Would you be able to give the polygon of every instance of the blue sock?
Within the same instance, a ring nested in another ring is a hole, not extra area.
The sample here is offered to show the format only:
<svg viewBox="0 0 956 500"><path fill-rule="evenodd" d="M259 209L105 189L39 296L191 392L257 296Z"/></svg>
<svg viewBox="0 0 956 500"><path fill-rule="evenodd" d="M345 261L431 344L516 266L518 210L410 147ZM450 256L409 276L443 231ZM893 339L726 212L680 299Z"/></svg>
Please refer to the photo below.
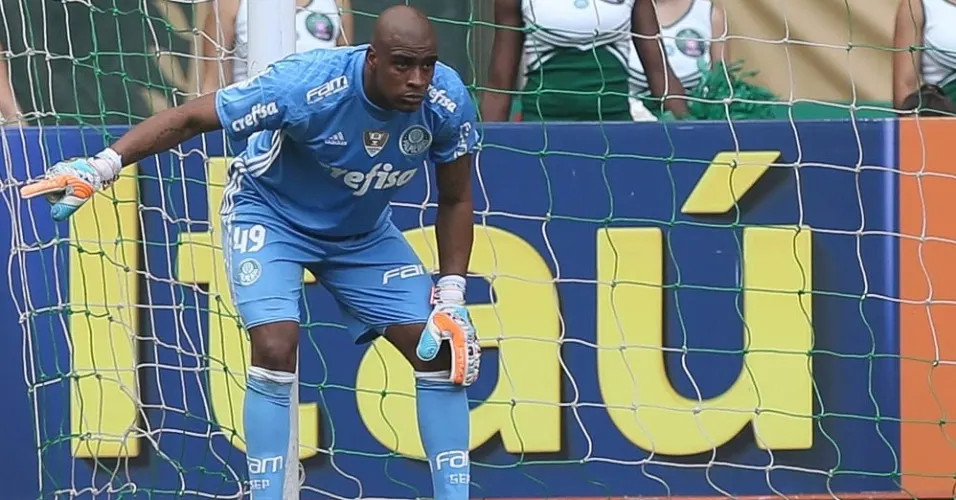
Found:
<svg viewBox="0 0 956 500"><path fill-rule="evenodd" d="M247 371L247 387L244 404L244 423L246 436L247 456L251 495L252 500L282 500L286 467L290 436L290 396L295 378L295 373L273 371L253 366Z"/></svg>
<svg viewBox="0 0 956 500"><path fill-rule="evenodd" d="M419 430L431 470L434 495L434 500L467 500L469 496L470 471L469 450L469 407L465 388L434 378L427 377L436 375L431 373L426 374L416 373L417 410Z"/></svg>

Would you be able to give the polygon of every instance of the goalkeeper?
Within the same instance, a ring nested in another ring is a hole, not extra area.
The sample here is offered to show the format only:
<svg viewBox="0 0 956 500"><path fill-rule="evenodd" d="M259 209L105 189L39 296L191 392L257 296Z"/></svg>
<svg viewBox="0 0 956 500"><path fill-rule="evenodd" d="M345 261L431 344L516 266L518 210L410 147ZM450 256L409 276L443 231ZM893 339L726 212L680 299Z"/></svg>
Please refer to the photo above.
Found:
<svg viewBox="0 0 956 500"><path fill-rule="evenodd" d="M301 283L304 267L312 271L336 298L355 343L365 343L382 334L408 359L415 371L419 427L437 499L467 499L469 494L469 408L465 390L478 376L480 350L475 331L464 304L466 275L473 239L471 156L478 140L474 106L457 72L437 61L437 41L432 26L417 9L396 5L380 14L370 46L315 50L286 57L255 77L162 112L136 126L106 150L92 158L63 161L51 167L43 178L21 189L24 199L42 195L52 201L52 218L63 221L119 175L121 167L169 149L198 134L223 128L232 140L248 139L247 149L232 162L220 212L223 222L223 243L234 303L251 338L252 350L244 408L248 467L253 500L281 500L288 468L297 472L295 455L290 456L290 413L299 332ZM391 223L389 202L426 161L435 164L438 190L437 237L440 275L435 286L399 230Z"/></svg>

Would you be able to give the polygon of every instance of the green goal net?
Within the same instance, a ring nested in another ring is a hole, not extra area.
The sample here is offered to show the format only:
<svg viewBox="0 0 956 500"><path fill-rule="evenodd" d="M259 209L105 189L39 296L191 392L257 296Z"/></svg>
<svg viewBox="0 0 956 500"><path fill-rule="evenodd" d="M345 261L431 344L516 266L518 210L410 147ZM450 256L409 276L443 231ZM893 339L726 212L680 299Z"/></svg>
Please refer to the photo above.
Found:
<svg viewBox="0 0 956 500"><path fill-rule="evenodd" d="M833 0L814 7L840 16L845 34L805 40L779 33L813 27L801 6L775 10L778 23L762 35L731 37L740 53L765 58L761 45L799 53L741 76L755 87L727 87L727 96L701 89L693 106L706 110L767 106L759 117L718 113L706 121L626 121L485 123L475 165L475 239L469 288L470 308L485 347L481 380L468 392L472 403L472 496L518 498L722 497L911 498L950 494L955 453L945 434L951 409L946 344L948 283L939 283L954 235L948 224L926 229L947 207L943 180L954 174L942 159L952 127L943 122L898 120L869 82L857 82L862 57L876 57L883 70L892 51L886 38L864 31L862 49L855 27L877 25L864 6ZM123 177L67 223L53 224L43 203L20 201L16 188L62 158L92 154L153 113L195 98L201 88L204 40L232 59L236 51L202 29L214 2L157 0L1 0L0 59L7 64L23 121L1 130L0 245L8 246L7 298L0 299L0 364L10 377L0 399L7 444L5 498L238 498L249 493L241 416L249 343L230 300L220 241L219 204L223 196L228 160L239 147L213 132L124 170ZM412 371L388 343L354 346L342 327L332 298L308 272L303 277L298 428L300 498L418 498L431 496L429 471L417 432ZM408 1L427 12L437 28L442 58L458 70L477 97L488 88L494 20L492 1ZM436 269L434 178L419 174L393 203L394 219L430 271ZM831 50L849 54L841 81L801 95L808 59ZM367 41L377 13L395 1L352 0L355 43ZM580 96L530 85L513 96L555 93L571 105ZM559 0L588 9L632 0ZM730 32L754 22L734 6ZM934 450L939 462L919 457L922 448Z"/></svg>

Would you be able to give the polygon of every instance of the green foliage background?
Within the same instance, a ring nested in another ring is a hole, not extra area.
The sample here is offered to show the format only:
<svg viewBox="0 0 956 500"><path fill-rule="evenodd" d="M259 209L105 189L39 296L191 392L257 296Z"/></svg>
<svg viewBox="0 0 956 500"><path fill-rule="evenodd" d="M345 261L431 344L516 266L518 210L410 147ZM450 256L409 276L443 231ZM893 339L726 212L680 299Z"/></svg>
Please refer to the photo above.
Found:
<svg viewBox="0 0 956 500"><path fill-rule="evenodd" d="M95 126L136 123L159 109L182 102L197 92L198 76L195 56L202 39L194 31L211 2L180 3L168 0L0 0L0 42L4 47L3 58L8 60L15 93L31 124ZM353 0L356 30L355 43L364 43L368 40L376 14L390 5L406 3L421 9L436 20L442 59L460 71L466 82L472 82L473 74L469 54L474 46L473 0L411 0L404 2L381 0Z"/></svg>

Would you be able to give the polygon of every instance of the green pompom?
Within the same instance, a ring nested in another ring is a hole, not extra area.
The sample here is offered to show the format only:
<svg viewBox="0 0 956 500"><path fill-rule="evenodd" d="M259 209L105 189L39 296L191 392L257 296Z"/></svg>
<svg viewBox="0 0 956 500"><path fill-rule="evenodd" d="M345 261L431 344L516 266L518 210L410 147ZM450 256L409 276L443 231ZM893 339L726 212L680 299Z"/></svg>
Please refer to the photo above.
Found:
<svg viewBox="0 0 956 500"><path fill-rule="evenodd" d="M743 71L743 61L738 61L728 65L718 61L709 68L702 68L702 78L696 88L687 90L688 96L694 98L687 104L693 120L726 120L729 116L731 120L764 119L774 118L773 105L778 99L770 90L747 81L758 73L754 71ZM723 102L729 98L729 103Z"/></svg>

